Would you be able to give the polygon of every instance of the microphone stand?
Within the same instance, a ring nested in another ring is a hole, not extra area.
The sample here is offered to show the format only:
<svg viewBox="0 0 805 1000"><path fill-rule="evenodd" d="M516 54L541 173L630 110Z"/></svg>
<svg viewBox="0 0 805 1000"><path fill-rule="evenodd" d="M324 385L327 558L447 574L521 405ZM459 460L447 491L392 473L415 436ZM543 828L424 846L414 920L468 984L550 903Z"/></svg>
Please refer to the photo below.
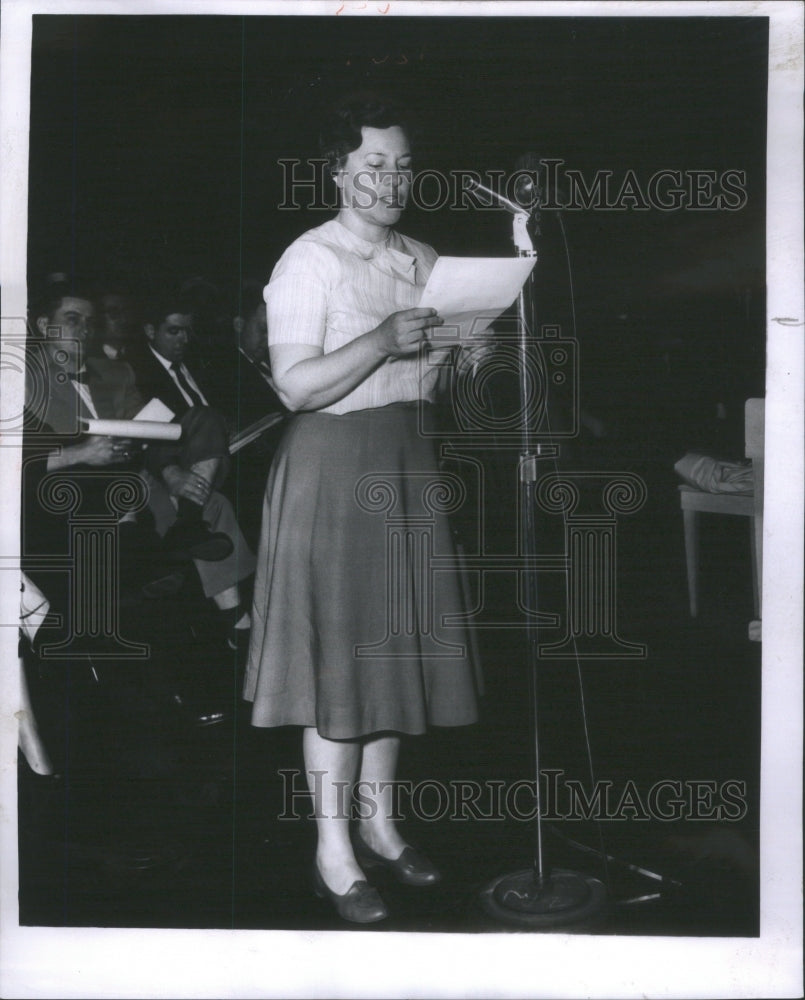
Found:
<svg viewBox="0 0 805 1000"><path fill-rule="evenodd" d="M481 904L490 915L505 922L533 929L547 929L588 919L601 910L606 903L606 888L600 880L571 871L546 867L543 844L540 775L538 672L539 655L536 618L532 615L527 621L527 654L535 772L535 809L532 865L528 868L499 876L485 886L481 893ZM524 555L528 561L525 582L526 607L537 608L536 551L536 493L539 457L556 453L555 445L547 450L533 440L536 421L534 393L528 389L529 343L537 329L535 315L534 269L521 290L518 300L518 352L520 371L521 452L519 461L520 527ZM495 199L499 206L513 213L513 239L518 257L538 257L528 230L530 212L496 194ZM493 195L489 190L475 186L484 194Z"/></svg>

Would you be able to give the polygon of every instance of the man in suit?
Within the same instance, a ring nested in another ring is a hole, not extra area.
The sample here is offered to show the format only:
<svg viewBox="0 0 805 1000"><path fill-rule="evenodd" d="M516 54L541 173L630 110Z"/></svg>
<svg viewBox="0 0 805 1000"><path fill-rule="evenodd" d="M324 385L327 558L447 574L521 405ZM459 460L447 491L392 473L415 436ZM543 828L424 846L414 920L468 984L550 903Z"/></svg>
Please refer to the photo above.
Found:
<svg viewBox="0 0 805 1000"><path fill-rule="evenodd" d="M49 286L41 302L34 305L27 356L26 403L22 479L22 560L24 570L46 597L56 621L39 628L35 644L21 644L34 711L57 769L71 781L69 818L80 838L152 838L159 815L156 802L173 801L186 780L173 730L177 720L205 726L224 720L224 712L204 710L192 691L189 706L173 695L173 661L155 634L153 607L117 591L112 555L117 555L121 585L129 581L133 563L152 561L157 568L164 564L161 543L145 510L116 516L111 500L115 487L142 484L151 504L156 496L176 513L166 489L143 471L139 445L128 439L85 433L82 422L87 419L130 419L143 405L131 368L124 362L85 356L96 314L91 289L65 280ZM112 617L126 640L147 643L148 656L127 657L117 630L106 627ZM115 516L117 551L106 549L102 535ZM103 623L103 635L83 626L94 617ZM54 658L46 647L61 643L71 648ZM95 539L103 559L86 559ZM88 639L79 652L70 652L75 639ZM119 847L112 853L125 867L126 855ZM233 551L232 539L221 534L227 554ZM77 519L90 530L74 534ZM139 865L139 846L130 861ZM145 596L165 597L165 589ZM67 831L67 814L59 821ZM73 782L73 773L86 780Z"/></svg>
<svg viewBox="0 0 805 1000"><path fill-rule="evenodd" d="M144 398L157 398L172 411L183 427L183 440L177 445L163 445L151 449L150 465L166 485L187 524L199 517L199 507L206 513L211 503L224 504L231 511L231 504L219 491L227 479L230 467L228 443L233 421L211 406L207 389L185 363L185 354L193 332L191 315L182 301L167 298L150 305L144 329L145 341L129 358L139 391ZM237 566L248 571L215 593L210 593L229 630L228 641L232 648L245 650L251 622L248 609L242 604L238 583L253 572L255 560L237 526L238 544L235 555ZM158 531L162 526L160 514L155 511Z"/></svg>
<svg viewBox="0 0 805 1000"><path fill-rule="evenodd" d="M148 491L148 506L166 551L180 558L193 558L204 593L220 610L228 641L233 648L243 641L251 621L240 607L240 583L254 571L254 557L240 531L232 506L214 487L217 462L207 446L212 439L214 452L227 440L216 419L189 409L182 422L182 440L168 450L153 445L146 450L146 467L143 474ZM40 358L48 391L41 392L42 378L28 379L29 414L35 411L36 422L59 435L66 435L65 442L47 455L47 471L74 466L124 467L132 461L138 469L139 448L130 441L94 435L79 435L80 417L131 419L149 399L137 387L133 370L128 363L105 358L86 358L86 346L96 314L88 291L70 296L58 288L36 312L35 325L41 340Z"/></svg>
<svg viewBox="0 0 805 1000"><path fill-rule="evenodd" d="M33 338L29 345L26 387L26 427L24 455L23 535L24 553L46 555L67 551L65 515L39 502L39 485L48 473L72 470L94 471L98 474L81 476L82 509L108 516L104 493L113 479L102 474L102 470L131 470L137 449L131 440L82 433L82 418L131 418L142 405L130 368L99 358L89 370L84 350L94 322L94 307L86 290L60 282L36 310ZM49 583L48 590L70 588L62 574ZM129 525L134 518L127 515L123 520Z"/></svg>
<svg viewBox="0 0 805 1000"><path fill-rule="evenodd" d="M234 320L233 325L237 338L239 352L259 373L268 387L274 392L273 382L271 374L267 335L267 316L261 283L247 280L241 286L238 314Z"/></svg>
<svg viewBox="0 0 805 1000"><path fill-rule="evenodd" d="M144 339L139 352L132 360L143 395L157 397L185 421L188 412L203 407L209 417L216 413L224 434L230 437L268 416L276 416L277 423L231 457L223 442L217 456L218 464L208 470L217 476L216 484L235 506L239 523L253 548L258 544L262 513L262 496L285 410L274 391L268 360L266 316L261 287L244 283L239 304L241 314L232 321L237 342L219 346L209 354L196 339L192 306L180 293L152 304L146 312Z"/></svg>
<svg viewBox="0 0 805 1000"><path fill-rule="evenodd" d="M247 280L241 285L237 311L232 323L235 340L229 356L229 365L222 371L221 380L231 398L238 401L239 430L250 425L269 414L276 415L277 422L237 453L233 476L235 480L239 520L247 537L256 544L261 530L262 500L269 468L285 426L287 411L276 395L269 362L266 309L262 293L263 283Z"/></svg>
<svg viewBox="0 0 805 1000"><path fill-rule="evenodd" d="M140 326L138 320L136 300L132 293L122 284L108 284L101 292L98 299L98 321L94 341L90 346L90 354L97 356L105 356L114 360L125 360L131 345L138 340Z"/></svg>

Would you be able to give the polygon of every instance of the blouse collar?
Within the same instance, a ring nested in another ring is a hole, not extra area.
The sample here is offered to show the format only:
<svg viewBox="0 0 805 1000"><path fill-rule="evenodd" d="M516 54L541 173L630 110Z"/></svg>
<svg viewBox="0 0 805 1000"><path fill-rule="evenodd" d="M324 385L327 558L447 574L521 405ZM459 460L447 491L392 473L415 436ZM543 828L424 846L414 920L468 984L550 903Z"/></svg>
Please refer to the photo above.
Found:
<svg viewBox="0 0 805 1000"><path fill-rule="evenodd" d="M392 242L400 242L400 237L391 230L384 241L374 242L366 240L353 232L337 219L333 219L341 242L345 247L383 272L398 276L415 284L415 272L416 258L392 246Z"/></svg>

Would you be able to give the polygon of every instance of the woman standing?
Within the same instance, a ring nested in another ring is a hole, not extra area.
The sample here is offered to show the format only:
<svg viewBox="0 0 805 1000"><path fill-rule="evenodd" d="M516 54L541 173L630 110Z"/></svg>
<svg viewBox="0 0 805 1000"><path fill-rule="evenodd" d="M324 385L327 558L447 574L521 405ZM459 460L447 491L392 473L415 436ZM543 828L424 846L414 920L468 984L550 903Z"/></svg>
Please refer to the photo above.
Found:
<svg viewBox="0 0 805 1000"><path fill-rule="evenodd" d="M423 734L429 725L464 725L475 721L478 678L462 628L439 629L445 613L462 610L457 574L440 572L431 599L424 562L390 550L383 509L403 523L430 517L434 554L445 555L453 550L446 518L422 503L439 476L433 441L423 430L429 419L439 369L419 357L429 328L442 322L432 309L416 307L437 255L430 247L394 231L410 191L412 160L409 133L402 110L378 100L354 99L339 105L322 135L322 147L340 195L338 216L298 238L281 257L265 291L272 374L282 402L294 413L271 468L265 499L245 697L253 703L252 723L257 726L302 725L305 766L314 799L318 838L313 880L319 896L328 896L344 919L365 923L384 919L388 913L378 893L367 882L361 865L386 865L404 883L424 886L439 881L439 873L427 859L404 842L392 819L390 782L394 781L401 734ZM358 779L366 811L350 836L348 791Z"/></svg>

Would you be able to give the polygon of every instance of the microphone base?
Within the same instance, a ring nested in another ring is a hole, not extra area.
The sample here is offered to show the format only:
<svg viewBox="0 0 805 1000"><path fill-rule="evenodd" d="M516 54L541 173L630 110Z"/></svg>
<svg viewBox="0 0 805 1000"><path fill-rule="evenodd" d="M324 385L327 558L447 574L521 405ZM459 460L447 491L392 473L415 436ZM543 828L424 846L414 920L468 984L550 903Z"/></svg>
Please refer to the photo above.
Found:
<svg viewBox="0 0 805 1000"><path fill-rule="evenodd" d="M600 912L606 906L606 888L600 880L563 869L554 869L542 886L537 883L533 868L499 876L482 889L480 900L483 907L490 916L507 923L535 930L543 930L588 920Z"/></svg>

